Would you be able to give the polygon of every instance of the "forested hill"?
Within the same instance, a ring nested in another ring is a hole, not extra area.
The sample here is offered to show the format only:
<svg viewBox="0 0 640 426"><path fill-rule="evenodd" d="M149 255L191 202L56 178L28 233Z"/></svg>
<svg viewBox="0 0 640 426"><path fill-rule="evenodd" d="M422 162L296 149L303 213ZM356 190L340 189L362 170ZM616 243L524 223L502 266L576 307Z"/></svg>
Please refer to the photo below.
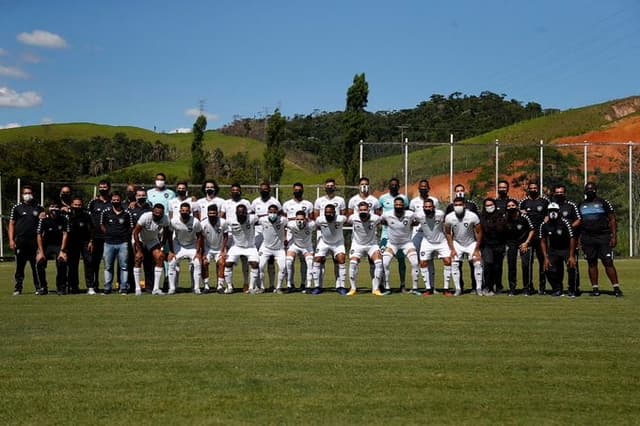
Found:
<svg viewBox="0 0 640 426"><path fill-rule="evenodd" d="M414 108L394 111L380 111L366 114L367 142L371 143L392 142L400 142L402 134L411 141L443 142L448 140L451 133L455 135L456 141L475 136L522 121L558 112L558 110L543 109L540 104L533 102L525 103L515 99L507 99L505 95L486 91L476 95L465 95L457 91L447 96L433 94L428 101L423 101ZM305 152L317 155L323 159L325 168L338 166L340 159L340 145L343 132L343 112L323 112L315 111L308 115L297 114L287 119L285 147L291 151ZM224 134L264 139L265 119L239 118L220 130ZM367 149L367 158L372 159L398 152L398 147L381 144Z"/></svg>

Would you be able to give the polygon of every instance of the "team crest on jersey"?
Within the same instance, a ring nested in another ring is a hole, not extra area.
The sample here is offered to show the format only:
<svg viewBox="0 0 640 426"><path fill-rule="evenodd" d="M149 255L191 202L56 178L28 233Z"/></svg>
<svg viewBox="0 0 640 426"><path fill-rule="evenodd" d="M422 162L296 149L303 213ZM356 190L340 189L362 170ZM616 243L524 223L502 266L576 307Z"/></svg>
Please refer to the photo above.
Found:
<svg viewBox="0 0 640 426"><path fill-rule="evenodd" d="M557 235L562 235L562 229L557 229L556 232Z"/></svg>
<svg viewBox="0 0 640 426"><path fill-rule="evenodd" d="M523 228L523 225L519 224L517 224L516 227L519 231L520 230Z"/></svg>
<svg viewBox="0 0 640 426"><path fill-rule="evenodd" d="M563 217L567 217L569 214L569 212L567 211L563 211L562 213Z"/></svg>
<svg viewBox="0 0 640 426"><path fill-rule="evenodd" d="M119 224L123 224L124 222L124 218L119 218L118 221Z"/></svg>
<svg viewBox="0 0 640 426"><path fill-rule="evenodd" d="M168 198L167 199L169 198L169 194L167 193L163 194L164 198Z"/></svg>
<svg viewBox="0 0 640 426"><path fill-rule="evenodd" d="M543 210L543 206L542 205L538 205L536 208L538 212L541 212Z"/></svg>
<svg viewBox="0 0 640 426"><path fill-rule="evenodd" d="M402 220L404 221L402 222L405 227L408 223L408 220L404 219L406 220Z"/></svg>
<svg viewBox="0 0 640 426"><path fill-rule="evenodd" d="M468 228L469 227L469 223L464 222L466 223L463 224L465 228Z"/></svg>
<svg viewBox="0 0 640 426"><path fill-rule="evenodd" d="M194 227L191 226L187 227L188 232L191 232L189 233L193 232L193 228Z"/></svg>
<svg viewBox="0 0 640 426"><path fill-rule="evenodd" d="M59 224L57 228L59 231L62 230L62 226L60 225Z"/></svg>
<svg viewBox="0 0 640 426"><path fill-rule="evenodd" d="M38 214L38 211L35 210L32 212L33 216L38 216L39 212Z"/></svg>

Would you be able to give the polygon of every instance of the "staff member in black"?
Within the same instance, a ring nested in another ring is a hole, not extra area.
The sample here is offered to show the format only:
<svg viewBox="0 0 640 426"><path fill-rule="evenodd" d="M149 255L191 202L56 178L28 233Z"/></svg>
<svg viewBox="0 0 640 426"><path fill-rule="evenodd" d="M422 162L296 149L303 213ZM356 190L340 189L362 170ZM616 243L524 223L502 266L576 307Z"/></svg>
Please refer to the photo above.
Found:
<svg viewBox="0 0 640 426"><path fill-rule="evenodd" d="M509 296L516 296L516 290L517 264L518 253L520 253L522 264L523 288L523 293L526 297L532 294L532 288L528 286L531 284L530 275L530 265L524 261L529 258L529 248L532 240L534 239L535 231L529 217L520 213L516 200L509 200L506 205L506 239L509 289Z"/></svg>
<svg viewBox="0 0 640 426"><path fill-rule="evenodd" d="M126 295L128 286L128 246L130 242L133 225L129 212L122 207L122 199L120 193L114 192L111 196L110 208L102 213L101 219L100 223L105 242L104 249L104 295L111 294L114 275L114 267L116 256L120 270L120 285L119 293Z"/></svg>
<svg viewBox="0 0 640 426"><path fill-rule="evenodd" d="M579 204L578 208L582 218L580 239L583 252L588 263L589 275L592 287L591 296L600 296L599 290L597 260L600 259L607 275L613 287L613 292L616 297L622 297L622 292L619 286L617 272L613 262L613 250L617 243L617 223L613 208L610 202L597 196L597 185L593 182L588 182L585 187L585 200Z"/></svg>
<svg viewBox="0 0 640 426"><path fill-rule="evenodd" d="M528 196L524 199L520 201L519 207L522 213L527 215L531 221L533 226L536 231L534 238L531 242L528 258L521 259L527 262L529 269L528 280L530 281L524 285L532 291L535 291L533 285L533 256L535 255L538 261L539 281L539 289L538 293L545 296L545 290L546 282L544 268L544 257L541 251L539 238L537 233L547 214L547 207L550 201L545 197L540 195L538 184L533 181L528 184Z"/></svg>
<svg viewBox="0 0 640 426"><path fill-rule="evenodd" d="M486 198L483 202L483 211L480 216L480 221L483 236L481 249L481 253L483 265L483 294L487 296L502 293L502 285L500 279L502 275L502 267L505 253L506 241L506 221L503 215L497 211L494 198Z"/></svg>
<svg viewBox="0 0 640 426"><path fill-rule="evenodd" d="M540 226L539 233L539 237L541 245L541 249L544 256L544 268L552 288L552 296L557 297L563 295L563 288L564 266L567 265L568 279L568 293L570 297L576 297L575 288L575 266L576 262L575 255L576 240L574 237L573 230L570 222L560 216L560 206L556 203L551 202L548 206L548 219Z"/></svg>
<svg viewBox="0 0 640 426"><path fill-rule="evenodd" d="M581 216L576 204L566 198L566 186L560 183L553 186L553 202L559 205L559 211L560 217L568 220L571 225L575 240L579 242L581 220ZM575 271L575 295L580 296L580 285L579 262L579 248L576 244L575 255L576 262Z"/></svg>
<svg viewBox="0 0 640 426"><path fill-rule="evenodd" d="M496 211L500 214L504 216L506 213L506 208L507 202L512 200L518 202L509 196L509 185L508 181L504 180L498 181L497 191L498 195L495 201Z"/></svg>
<svg viewBox="0 0 640 426"><path fill-rule="evenodd" d="M89 294L95 294L94 285L94 273L92 265L93 238L94 230L93 220L90 215L84 208L84 203L81 197L75 196L71 202L71 212L68 216L69 226L67 250L68 280L68 292L74 294L79 293L79 262L81 257L83 261L85 283Z"/></svg>
<svg viewBox="0 0 640 426"><path fill-rule="evenodd" d="M99 290L99 273L100 265L104 252L104 235L100 225L100 221L102 213L110 208L111 188L110 182L105 180L101 180L98 185L98 196L89 202L88 210L93 222L94 230L92 249L92 260L91 269L93 273L92 283L94 292L90 291L87 293L92 294Z"/></svg>
<svg viewBox="0 0 640 426"><path fill-rule="evenodd" d="M27 261L30 265L33 278L36 295L42 295L47 293L40 290L36 265L37 241L37 228L40 216L43 212L43 208L36 203L31 186L25 185L22 189L22 202L14 206L11 210L8 229L9 249L15 252L16 262L14 296L20 295L23 291L24 271Z"/></svg>
<svg viewBox="0 0 640 426"><path fill-rule="evenodd" d="M56 294L61 295L66 294L68 268L67 263L66 247L68 240L69 224L66 215L62 214L59 205L51 204L48 209L48 214L44 217L40 218L37 230L37 238L38 252L36 258L40 289L44 293L48 293L48 284L46 276L47 261L51 259L56 261Z"/></svg>

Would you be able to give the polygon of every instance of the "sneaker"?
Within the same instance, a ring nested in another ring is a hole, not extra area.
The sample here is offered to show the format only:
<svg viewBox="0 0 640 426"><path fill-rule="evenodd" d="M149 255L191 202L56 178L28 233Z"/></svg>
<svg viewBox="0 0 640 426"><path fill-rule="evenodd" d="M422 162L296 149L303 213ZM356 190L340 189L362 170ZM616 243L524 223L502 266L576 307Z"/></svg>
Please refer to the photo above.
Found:
<svg viewBox="0 0 640 426"><path fill-rule="evenodd" d="M422 296L422 293L417 289L412 289L410 292L410 294L417 296Z"/></svg>
<svg viewBox="0 0 640 426"><path fill-rule="evenodd" d="M224 290L224 294L232 294L234 293L234 289L232 288L227 288Z"/></svg>
<svg viewBox="0 0 640 426"><path fill-rule="evenodd" d="M88 295L96 295L96 291L92 288L89 288L87 292Z"/></svg>
<svg viewBox="0 0 640 426"><path fill-rule="evenodd" d="M568 297L571 298L576 298L576 293L572 291L569 291L568 293Z"/></svg>
<svg viewBox="0 0 640 426"><path fill-rule="evenodd" d="M255 290L255 294L261 294L265 292L264 288L256 288Z"/></svg>
<svg viewBox="0 0 640 426"><path fill-rule="evenodd" d="M152 291L152 295L155 295L162 296L166 295L161 289L157 289Z"/></svg>
<svg viewBox="0 0 640 426"><path fill-rule="evenodd" d="M107 289L103 290L103 291L102 295L106 295L104 296L111 294L111 290L106 290Z"/></svg>
<svg viewBox="0 0 640 426"><path fill-rule="evenodd" d="M510 291L509 289L508 296L515 296L516 294L515 290L511 289Z"/></svg>
<svg viewBox="0 0 640 426"><path fill-rule="evenodd" d="M600 296L599 288L597 287L593 287L591 292L590 295L594 297Z"/></svg>
<svg viewBox="0 0 640 426"><path fill-rule="evenodd" d="M454 294L453 295L454 297L458 297L462 295L462 290L456 290Z"/></svg>
<svg viewBox="0 0 640 426"><path fill-rule="evenodd" d="M273 293L276 294L284 294L284 291L282 289L278 288L277 288L273 290Z"/></svg>
<svg viewBox="0 0 640 426"><path fill-rule="evenodd" d="M17 296L21 295L21 291L17 290L13 292L13 296Z"/></svg>
<svg viewBox="0 0 640 426"><path fill-rule="evenodd" d="M372 292L372 295L380 297L384 296L384 294L379 290L377 289Z"/></svg>
<svg viewBox="0 0 640 426"><path fill-rule="evenodd" d="M286 292L290 294L295 292L296 291L295 287L287 287L287 288Z"/></svg>
<svg viewBox="0 0 640 426"><path fill-rule="evenodd" d="M342 296L346 296L348 292L345 287L338 287L336 290L337 293Z"/></svg>
<svg viewBox="0 0 640 426"><path fill-rule="evenodd" d="M619 287L614 287L613 293L615 297L623 297L623 293L620 289Z"/></svg>
<svg viewBox="0 0 640 426"><path fill-rule="evenodd" d="M543 288L539 289L538 294L538 295L543 296L547 295L546 294L546 293L545 289L541 289Z"/></svg>
<svg viewBox="0 0 640 426"><path fill-rule="evenodd" d="M36 297L37 296L41 296L49 294L47 289L40 289L35 292Z"/></svg>
<svg viewBox="0 0 640 426"><path fill-rule="evenodd" d="M355 296L357 293L357 289L353 288L351 288L346 295L349 296Z"/></svg>
<svg viewBox="0 0 640 426"><path fill-rule="evenodd" d="M558 291L554 291L551 295L553 297L561 297L563 296L563 292L560 290L556 290Z"/></svg>
<svg viewBox="0 0 640 426"><path fill-rule="evenodd" d="M311 291L312 296L313 295L318 295L322 293L322 288L317 287L315 288Z"/></svg>
<svg viewBox="0 0 640 426"><path fill-rule="evenodd" d="M169 295L173 295L176 294L176 289L169 289L167 293L165 294Z"/></svg>
<svg viewBox="0 0 640 426"><path fill-rule="evenodd" d="M403 286L401 286L400 291L403 294L410 294L411 292L412 291L408 289Z"/></svg>
<svg viewBox="0 0 640 426"><path fill-rule="evenodd" d="M119 295L123 296L127 296L127 292L126 290L124 291L119 291Z"/></svg>

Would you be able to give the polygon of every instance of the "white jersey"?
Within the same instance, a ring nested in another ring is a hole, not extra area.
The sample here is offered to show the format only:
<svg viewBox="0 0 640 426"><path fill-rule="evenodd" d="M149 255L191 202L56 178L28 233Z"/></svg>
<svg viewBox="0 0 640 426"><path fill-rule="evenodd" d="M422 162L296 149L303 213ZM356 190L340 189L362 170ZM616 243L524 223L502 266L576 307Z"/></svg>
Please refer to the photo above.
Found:
<svg viewBox="0 0 640 426"><path fill-rule="evenodd" d="M336 210L336 215L340 214L342 211L346 210L346 206L344 198L337 196L330 198L327 196L323 196L315 200L314 206L314 210L319 211L319 216L324 216L324 210L327 205L334 205Z"/></svg>
<svg viewBox="0 0 640 426"><path fill-rule="evenodd" d="M378 239L377 234L378 226L381 221L381 217L371 213L368 220L364 221L360 218L358 213L355 213L349 217L348 224L353 225L352 238L352 242L362 246L378 245Z"/></svg>
<svg viewBox="0 0 640 426"><path fill-rule="evenodd" d="M258 222L262 227L263 242L259 249L265 248L271 250L284 250L284 231L285 225L282 220L282 216L278 216L275 222L271 222L268 217L262 217L258 219Z"/></svg>
<svg viewBox="0 0 640 426"><path fill-rule="evenodd" d="M195 248L198 236L196 235L202 232L202 227L198 219L192 216L191 215L186 223L181 220L180 216L171 219L171 227L173 231L174 243L176 243L183 247L190 248Z"/></svg>
<svg viewBox="0 0 640 426"><path fill-rule="evenodd" d="M235 202L233 199L228 199L223 202L223 208L222 212L223 212L226 220L236 220L236 210L238 205L242 205L246 206L248 214L254 213L250 202L246 199L243 198ZM205 210L202 214L203 218L207 213Z"/></svg>
<svg viewBox="0 0 640 426"><path fill-rule="evenodd" d="M370 212L373 213L379 209L380 209L380 205L378 199L372 195L368 195L366 198L362 198L359 193L351 198L348 203L348 209L352 210L354 213L358 213L358 204L363 201L367 203L370 209Z"/></svg>
<svg viewBox="0 0 640 426"><path fill-rule="evenodd" d="M445 224L451 227L454 242L457 242L463 246L468 246L476 242L475 233L475 226L480 223L479 217L475 213L465 209L465 212L462 218L458 217L454 211L446 215L445 220Z"/></svg>
<svg viewBox="0 0 640 426"><path fill-rule="evenodd" d="M280 202L274 197L270 197L267 201L263 201L260 196L252 201L251 206L254 214L259 217L268 216L268 209L270 205L276 205L279 211L282 210L282 206Z"/></svg>
<svg viewBox="0 0 640 426"><path fill-rule="evenodd" d="M161 220L158 222L153 221L153 215L151 211L142 214L138 220L137 224L141 226L141 230L139 237L142 242L150 243L161 240L162 233L164 228L169 227L170 223L167 216L163 215Z"/></svg>
<svg viewBox="0 0 640 426"><path fill-rule="evenodd" d="M327 221L324 215L322 215L316 220L316 224L320 232L322 240L329 245L337 245L344 244L343 226L347 218L342 215L336 215L335 220L331 222Z"/></svg>
<svg viewBox="0 0 640 426"><path fill-rule="evenodd" d="M218 209L219 215L221 215L224 211L224 204L225 200L219 197L215 197L211 199L206 198L208 197L204 197L197 200L198 207L201 213L201 217L207 216L207 209L209 205L216 204Z"/></svg>
<svg viewBox="0 0 640 426"><path fill-rule="evenodd" d="M224 235L228 233L228 228L226 219L220 218L219 217L215 225L211 224L209 218L201 220L202 230L205 240L205 246L206 251L212 250L214 251L218 251L222 250L222 243L224 239Z"/></svg>
<svg viewBox="0 0 640 426"><path fill-rule="evenodd" d="M414 217L420 222L420 229L423 235L423 241L426 241L431 244L437 244L446 240L446 237L444 229L445 214L443 210L436 209L433 217L427 218L421 208Z"/></svg>
<svg viewBox="0 0 640 426"><path fill-rule="evenodd" d="M402 217L397 217L393 211L383 215L382 217L387 226L387 234L388 242L395 245L401 245L412 242L412 230L414 218L413 219L414 213L409 210L404 210Z"/></svg>
<svg viewBox="0 0 640 426"><path fill-rule="evenodd" d="M282 204L282 209L289 220L295 219L296 213L302 210L307 218L312 214L313 210L313 204L307 200L303 200L299 201L295 199L291 199Z"/></svg>
<svg viewBox="0 0 640 426"><path fill-rule="evenodd" d="M423 210L424 202L425 200L421 197L420 196L413 198L410 202L409 209L415 212L420 212ZM439 202L437 198L432 196L428 196L428 199L432 200L433 204L436 209L439 207Z"/></svg>
<svg viewBox="0 0 640 426"><path fill-rule="evenodd" d="M186 202L190 204L191 214L195 216L198 213L200 213L200 209L199 205L197 201L193 201L189 196L183 200L178 199L180 198L175 198L169 201L169 215L171 219L175 218L180 216L180 205Z"/></svg>
<svg viewBox="0 0 640 426"><path fill-rule="evenodd" d="M300 247L308 247L312 246L312 234L316 229L316 223L313 221L308 222L304 228L300 229L297 225L296 221L294 220L288 222L286 227L291 234L291 238L290 242Z"/></svg>
<svg viewBox="0 0 640 426"><path fill-rule="evenodd" d="M251 248L255 249L255 226L259 219L254 215L248 215L245 223L241 224L236 220L227 220L228 229L233 238L233 245L240 248Z"/></svg>

